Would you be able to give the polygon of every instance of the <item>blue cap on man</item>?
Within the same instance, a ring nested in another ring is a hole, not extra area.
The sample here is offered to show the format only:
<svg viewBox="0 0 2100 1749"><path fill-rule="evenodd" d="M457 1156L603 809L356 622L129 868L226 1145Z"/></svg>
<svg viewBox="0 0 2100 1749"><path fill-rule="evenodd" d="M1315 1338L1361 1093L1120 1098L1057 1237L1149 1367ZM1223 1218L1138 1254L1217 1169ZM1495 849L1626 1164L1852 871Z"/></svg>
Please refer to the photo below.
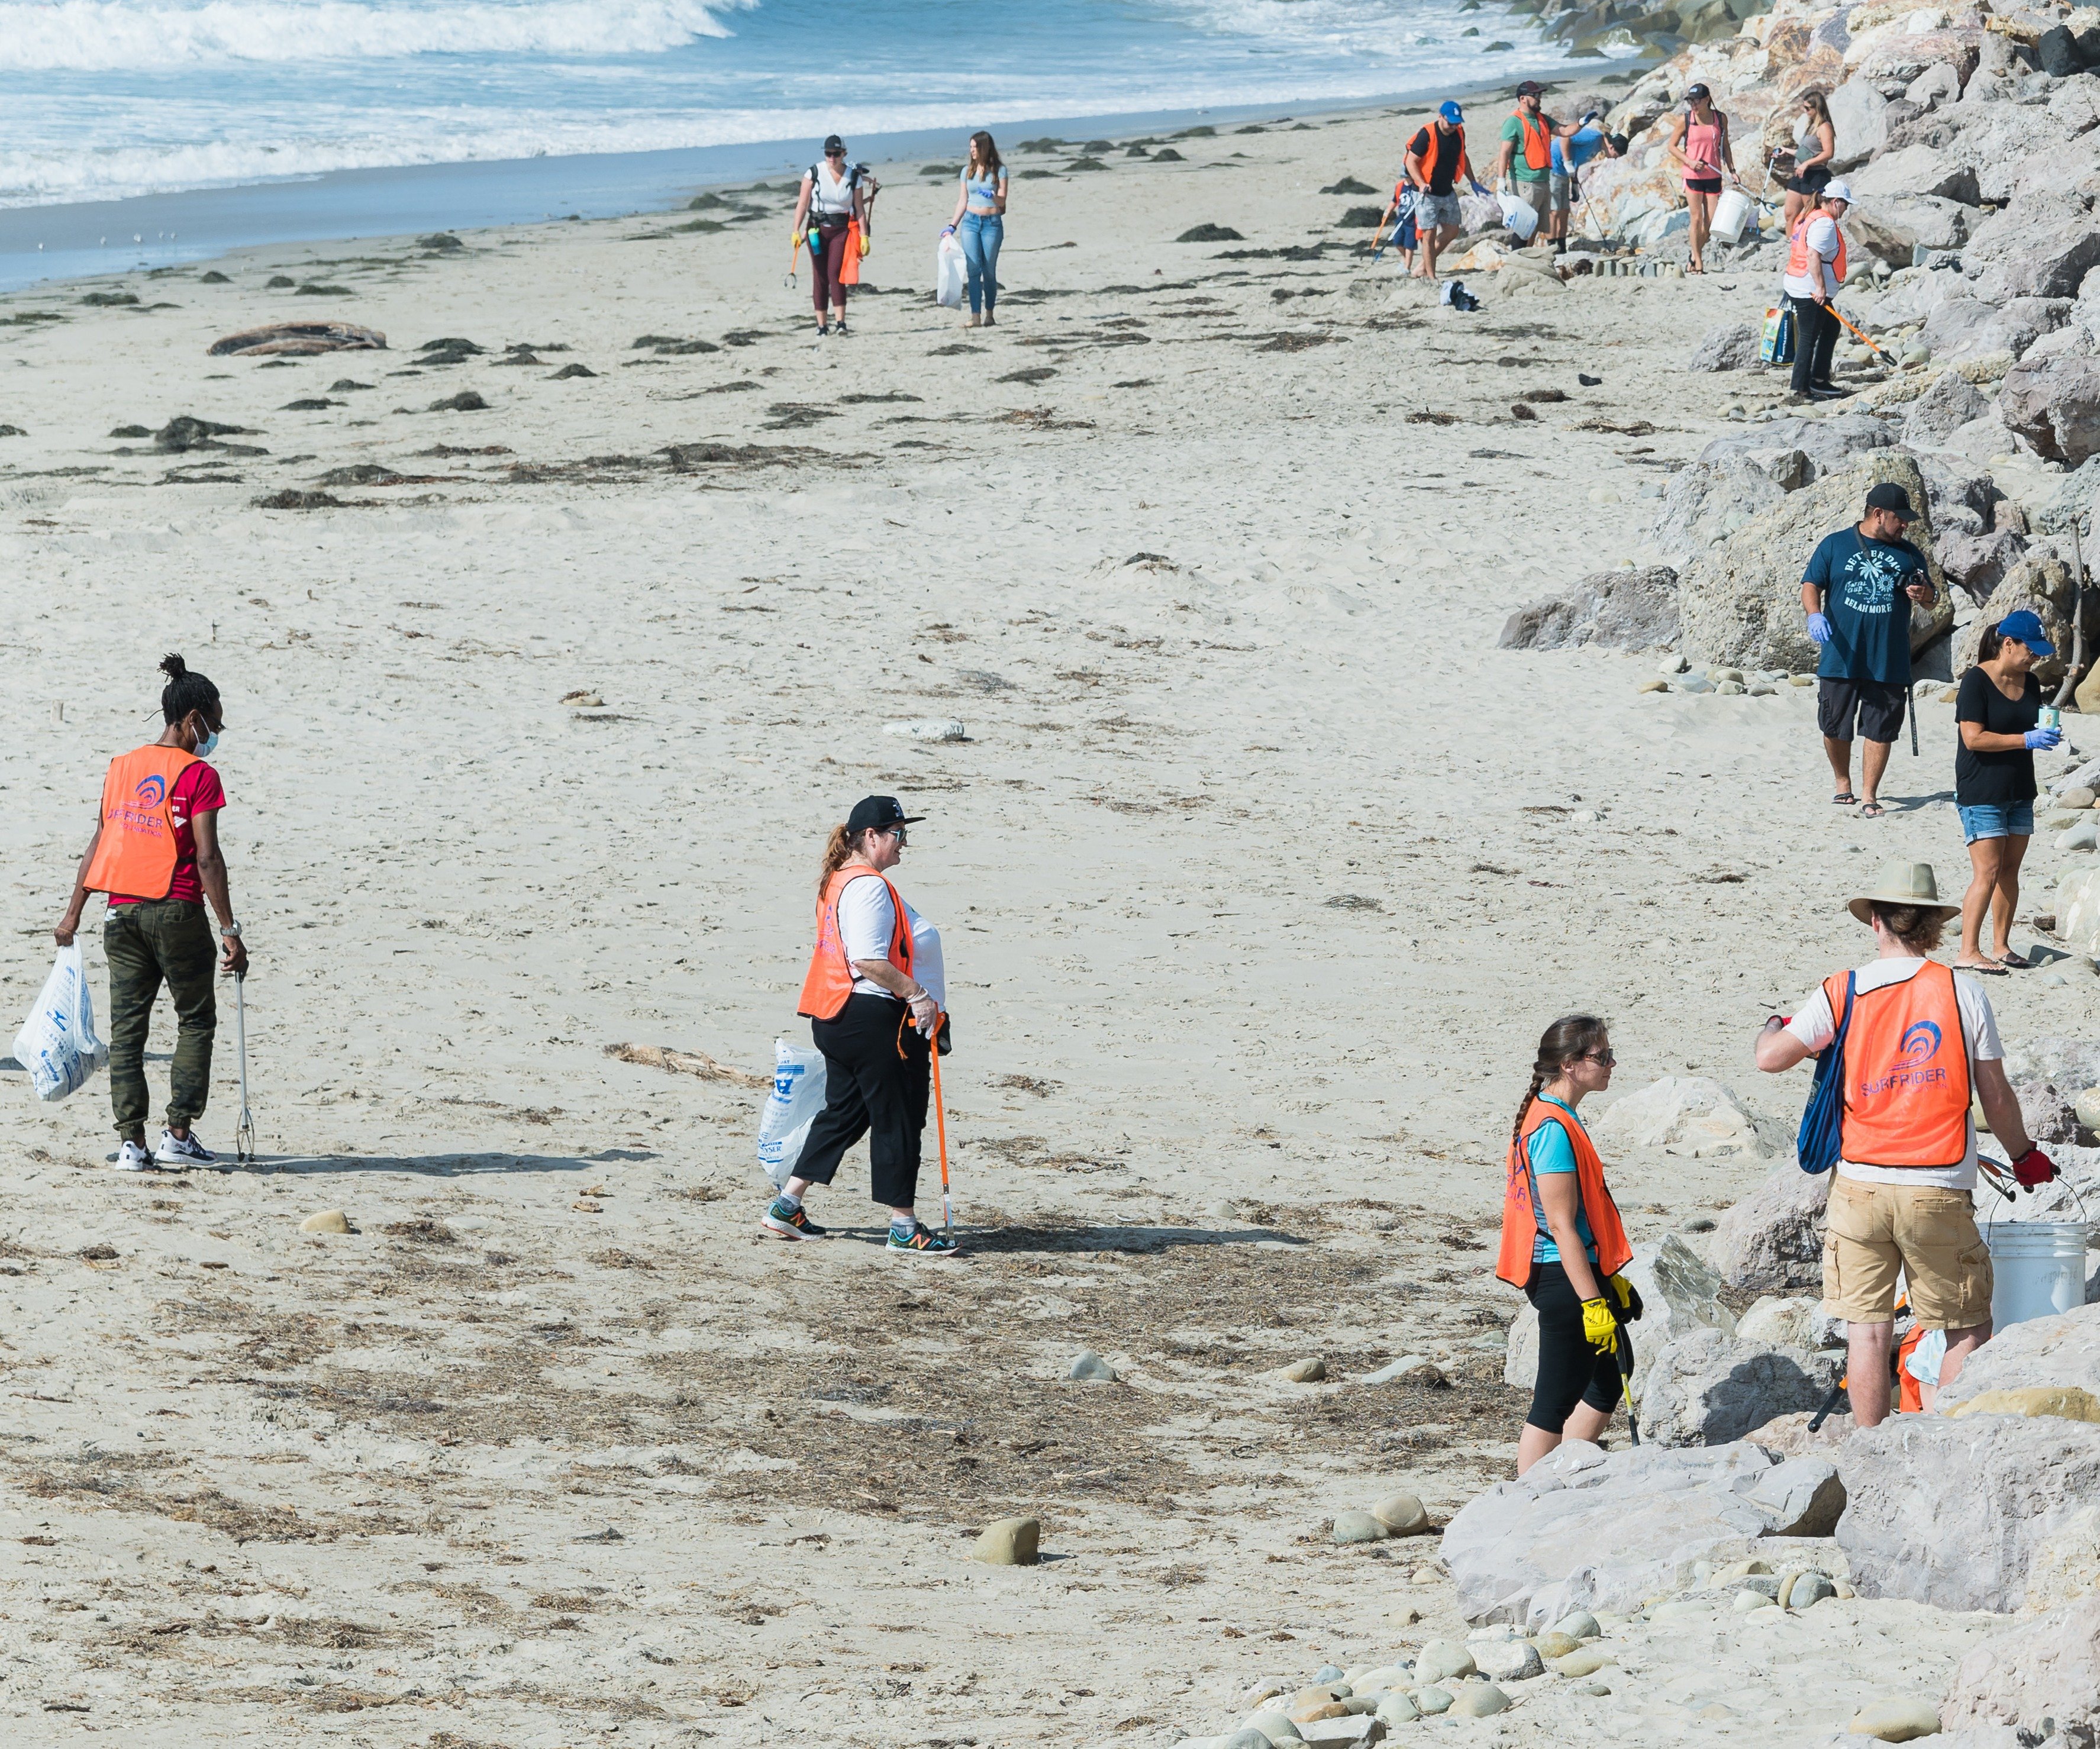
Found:
<svg viewBox="0 0 2100 1749"><path fill-rule="evenodd" d="M1463 119L1462 108L1456 101L1446 100L1439 106L1439 116L1446 123L1454 126L1461 124Z"/></svg>
<svg viewBox="0 0 2100 1749"><path fill-rule="evenodd" d="M2044 635L2044 628L2037 615L2030 610L2018 610L2003 617L1996 628L2001 638L2010 638L2026 646L2037 658L2047 659L2055 654L2055 645Z"/></svg>

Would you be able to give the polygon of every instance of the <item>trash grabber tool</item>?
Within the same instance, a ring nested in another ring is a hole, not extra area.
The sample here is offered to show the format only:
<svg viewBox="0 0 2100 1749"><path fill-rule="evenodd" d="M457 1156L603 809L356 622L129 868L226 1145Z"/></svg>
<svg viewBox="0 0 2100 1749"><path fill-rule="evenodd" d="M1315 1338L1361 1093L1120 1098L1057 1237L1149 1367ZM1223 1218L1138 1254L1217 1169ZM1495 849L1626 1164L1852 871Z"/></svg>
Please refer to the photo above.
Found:
<svg viewBox="0 0 2100 1749"><path fill-rule="evenodd" d="M952 1240L952 1211L944 1102L940 1070L940 1037L948 1019L944 1012L938 1012L931 1042L930 1055L942 1192L945 1236Z"/></svg>
<svg viewBox="0 0 2100 1749"><path fill-rule="evenodd" d="M245 1031L245 973L236 976L236 1030L240 1102L236 1137L236 1163L242 1165L254 1165L257 1157L254 1124L249 1101Z"/></svg>
<svg viewBox="0 0 2100 1749"><path fill-rule="evenodd" d="M1376 265L1389 240L1385 233L1387 225L1392 222L1399 205L1399 196L1396 191L1393 200L1390 203L1379 224L1379 233L1374 238L1374 249L1370 259L1371 265ZM1396 236L1396 226L1393 234Z"/></svg>
<svg viewBox="0 0 2100 1749"><path fill-rule="evenodd" d="M1625 1386L1625 1398L1628 1428L1633 1446L1638 1447L1641 1443L1631 1389L1631 1379L1635 1364L1630 1329L1622 1321L1617 1328L1617 1364Z"/></svg>
<svg viewBox="0 0 2100 1749"><path fill-rule="evenodd" d="M1913 759L1919 756L1919 744L1917 723L1916 696L1913 692L1910 702L1910 707L1907 713L1909 720L1910 735Z"/></svg>
<svg viewBox="0 0 2100 1749"><path fill-rule="evenodd" d="M1861 343L1892 364L1897 363L1893 356L1852 324L1837 308L1833 300L1827 302L1825 306L1841 324Z"/></svg>

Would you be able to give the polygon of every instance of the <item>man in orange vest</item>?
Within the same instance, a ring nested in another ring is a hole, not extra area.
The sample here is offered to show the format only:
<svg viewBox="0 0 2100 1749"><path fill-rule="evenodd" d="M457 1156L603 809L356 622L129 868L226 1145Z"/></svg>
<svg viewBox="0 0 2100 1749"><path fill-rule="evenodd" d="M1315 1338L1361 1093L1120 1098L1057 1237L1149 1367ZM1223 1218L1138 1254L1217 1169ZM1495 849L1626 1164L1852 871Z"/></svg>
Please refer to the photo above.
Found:
<svg viewBox="0 0 2100 1749"><path fill-rule="evenodd" d="M1796 221L1789 237L1789 253L1781 288L1790 300L1795 319L1795 348L1789 404L1841 398L1848 392L1836 387L1833 377L1834 349L1841 326L1834 312L1834 297L1845 282L1848 270L1846 241L1840 225L1851 201L1848 183L1833 179L1811 202Z"/></svg>
<svg viewBox="0 0 2100 1749"><path fill-rule="evenodd" d="M1779 1073L1836 1045L1842 1082L1841 1147L1828 1203L1823 1293L1829 1313L1848 1321L1848 1388L1856 1425L1871 1428L1888 1415L1897 1274L1903 1272L1917 1328L1946 1333L1939 1387L1957 1377L1968 1355L1992 1334L1992 1264L1972 1214L1978 1161L1972 1094L2023 1186L2032 1190L2057 1177L2056 1166L2032 1142L2001 1062L2003 1052L1990 1004L1974 981L1928 958L1959 905L1940 903L1930 864L1886 863L1873 889L1850 901L1849 912L1874 932L1877 956L1865 967L1824 980L1789 1020L1770 1016L1755 1042L1758 1068Z"/></svg>
<svg viewBox="0 0 2100 1749"><path fill-rule="evenodd" d="M1516 105L1502 126L1498 172L1502 191L1522 199L1536 213L1542 227L1533 235L1543 240L1543 227L1550 212L1552 143L1555 136L1572 136L1574 128L1542 112L1543 86L1529 79L1516 86Z"/></svg>
<svg viewBox="0 0 2100 1749"><path fill-rule="evenodd" d="M1409 142L1405 159L1406 179L1417 192L1414 218L1421 248L1421 260L1414 270L1415 275L1435 280L1436 253L1462 232L1463 226L1455 181L1462 176L1477 193L1486 193L1474 174L1467 152L1462 110L1455 100L1441 103L1436 117L1419 129Z"/></svg>
<svg viewBox="0 0 2100 1749"><path fill-rule="evenodd" d="M217 773L205 760L224 729L220 694L210 679L188 671L180 655L170 655L161 666L170 678L161 698L166 729L158 742L112 759L106 776L94 836L82 859L68 905L53 932L61 947L73 943L90 892L109 896L104 938L110 981L109 1070L120 1170L180 1170L216 1161L190 1128L206 1104L215 1022L213 936L205 916L207 901L219 922L223 969L237 976L245 972L248 958L231 905L226 866L215 829L226 799ZM144 1143L149 1099L143 1065L152 1005L165 980L179 1020L165 1129L150 1155Z"/></svg>

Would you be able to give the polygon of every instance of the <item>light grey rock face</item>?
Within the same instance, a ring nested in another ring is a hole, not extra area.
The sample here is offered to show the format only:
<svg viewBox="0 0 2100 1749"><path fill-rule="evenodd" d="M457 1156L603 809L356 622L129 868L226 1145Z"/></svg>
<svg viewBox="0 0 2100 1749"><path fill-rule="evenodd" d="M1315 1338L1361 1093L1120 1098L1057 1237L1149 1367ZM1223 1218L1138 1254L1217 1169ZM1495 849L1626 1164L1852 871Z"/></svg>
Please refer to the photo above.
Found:
<svg viewBox="0 0 2100 1749"><path fill-rule="evenodd" d="M2097 496L2100 497L2100 458L2095 458L2067 476L2045 501L2032 510L2032 527L2036 535L2067 536L2075 526L2083 538L2092 539L2094 525L2093 511Z"/></svg>
<svg viewBox="0 0 2100 1749"><path fill-rule="evenodd" d="M1917 650L1952 628L1953 615L1944 577L1932 554L1935 539L1925 482L1916 460L1902 452L1875 452L1843 472L1821 478L1758 515L1722 543L1693 558L1681 573L1679 594L1681 646L1700 661L1793 672L1812 670L1820 654L1807 637L1801 610L1800 578L1808 557L1824 535L1857 523L1868 489L1886 480L1901 485L1925 513L1909 526L1909 538L1926 555L1935 595L1930 605L1910 606L1910 648Z"/></svg>
<svg viewBox="0 0 2100 1749"><path fill-rule="evenodd" d="M1761 337L1758 328L1746 322L1715 327L1701 338L1686 366L1688 371L1716 372L1750 368L1759 363Z"/></svg>
<svg viewBox="0 0 2100 1749"><path fill-rule="evenodd" d="M1963 1657L1941 1709L1943 1725L1951 1730L1983 1727L2022 1728L2032 1735L2013 1739L2023 1743L2043 1736L2045 1720L2052 1720L2064 1749L2100 1742L2100 1595L2094 1594L2022 1623L1974 1648Z"/></svg>
<svg viewBox="0 0 2100 1749"><path fill-rule="evenodd" d="M1977 204L1977 178L1974 166L1960 153L1939 149L1921 143L1913 143L1886 152L1847 178L1861 205L1880 211L1882 203L1902 197L1919 196L1940 198L1973 209ZM1852 215L1847 212L1847 230Z"/></svg>
<svg viewBox="0 0 2100 1749"><path fill-rule="evenodd" d="M2100 262L2100 224L2085 214L2046 226L2039 225L1995 239L1996 260L1976 281L1979 289L1994 298L2039 297L2053 298L2075 297L2085 272Z"/></svg>
<svg viewBox="0 0 2100 1749"><path fill-rule="evenodd" d="M1710 1450L1671 1451L1649 1445L1607 1454L1594 1445L1569 1441L1516 1480L1495 1484L1461 1509L1445 1531L1442 1546L1463 1613L1476 1622L1511 1621L1529 1630L1542 1628L1576 1609L1628 1611L1650 1596L1692 1583L1693 1562L1733 1554L1745 1540L1769 1532L1776 1514L1746 1495L1774 1465L1768 1452L1741 1443Z"/></svg>
<svg viewBox="0 0 2100 1749"><path fill-rule="evenodd" d="M1938 62L1925 68L1904 90L1904 99L1927 112L1957 100L1961 91L1961 73L1950 63Z"/></svg>
<svg viewBox="0 0 2100 1749"><path fill-rule="evenodd" d="M2063 299L2014 299L2002 304L1972 297L1955 297L1939 304L1926 319L1922 336L1935 361L1954 363L2004 353L2018 360L2042 336L2061 324L2070 303Z"/></svg>
<svg viewBox="0 0 2100 1749"><path fill-rule="evenodd" d="M1878 419L1863 414L1842 414L1821 419L1790 418L1763 421L1749 432L1712 440L1701 452L1696 460L1703 463L1721 462L1736 457L1750 460L1770 474L1793 451L1807 456L1811 468L1811 479L1848 467L1863 455L1889 447L1895 441L1889 427Z"/></svg>
<svg viewBox="0 0 2100 1749"><path fill-rule="evenodd" d="M1912 447L1929 447L1960 426L1984 415L1992 406L1989 399L1954 370L1944 372L1921 395L1910 403L1904 425L1904 443Z"/></svg>
<svg viewBox="0 0 2100 1749"><path fill-rule="evenodd" d="M1774 1293L1820 1287L1824 1218L1831 1174L1807 1174L1791 1157L1719 1217L1708 1254L1727 1286L1744 1293Z"/></svg>
<svg viewBox="0 0 2100 1749"><path fill-rule="evenodd" d="M1659 1148L1701 1158L1760 1152L1753 1121L1730 1088L1713 1077L1689 1075L1664 1077L1617 1099L1593 1121L1592 1129L1601 1146Z"/></svg>
<svg viewBox="0 0 2100 1749"><path fill-rule="evenodd" d="M1978 1349L1957 1380L1941 1391L1938 1406L1944 1412L1986 1392L2041 1386L2080 1387L2100 1398L2100 1306L2082 1306L2058 1316L2032 1319L2008 1328Z"/></svg>
<svg viewBox="0 0 2100 1749"><path fill-rule="evenodd" d="M2013 1082L2030 1139L2045 1146L2076 1141L2078 1122L2071 1097L2052 1080L2038 1078Z"/></svg>
<svg viewBox="0 0 2100 1749"><path fill-rule="evenodd" d="M1961 588L1978 603L1985 602L2026 553L2026 544L2019 536L2006 531L1972 534L1957 530L1942 533L1935 542L1935 554L1950 584Z"/></svg>
<svg viewBox="0 0 2100 1749"><path fill-rule="evenodd" d="M1745 1496L1754 1504L1769 1509L1774 1516L1774 1535L1818 1537L1831 1535L1844 1509L1846 1496L1836 1464L1828 1457L1802 1455L1776 1465L1758 1480Z"/></svg>
<svg viewBox="0 0 2100 1749"><path fill-rule="evenodd" d="M2100 360L2085 359L2045 359L2014 366L2005 376L1999 395L1999 414L2009 428L2027 439L2041 455L2076 469L2100 451Z"/></svg>
<svg viewBox="0 0 2100 1749"><path fill-rule="evenodd" d="M1600 572L1586 577L1566 593L1529 604L1511 615L1498 639L1498 648L1546 650L1590 645L1635 650L1666 647L1674 642L1678 633L1677 572L1667 566Z"/></svg>
<svg viewBox="0 0 2100 1749"><path fill-rule="evenodd" d="M1838 1451L1837 1460L1849 1502L1835 1536L1849 1559L1853 1582L1864 1596L1906 1598L1950 1610L2011 1612L2028 1604L2031 1577L2041 1578L2062 1562L2062 1544L2090 1551L2096 1491L2100 1491L2100 1426L2054 1417L1971 1414L1952 1420L1936 1415L1894 1416L1877 1428L1856 1431ZM1988 1502L1988 1535L1949 1534L1949 1502Z"/></svg>
<svg viewBox="0 0 2100 1749"><path fill-rule="evenodd" d="M1639 1397L1643 1438L1662 1447L1714 1446L1732 1442L1777 1416L1820 1407L1842 1368L1842 1357L1792 1348L1768 1348L1725 1336L1717 1330L1698 1328L1672 1341L1654 1357Z"/></svg>
<svg viewBox="0 0 2100 1749"><path fill-rule="evenodd" d="M1657 1244L1638 1246L1623 1273L1642 1297L1644 1316L1632 1327L1635 1364L1628 1387L1633 1399L1639 1402L1654 1360L1676 1337L1695 1330L1710 1330L1732 1336L1735 1329L1735 1315L1718 1301L1722 1279L1679 1237L1672 1234Z"/></svg>
<svg viewBox="0 0 2100 1749"><path fill-rule="evenodd" d="M2045 634L2060 653L2035 664L2032 672L2045 691L2056 688L2062 681L2073 645L2071 614L2078 593L2070 570L2059 561L2038 552L2028 553L2014 566L1991 594L1976 619L1963 629L1957 641L1955 672L1964 672L1976 659L1983 628L2022 608L2032 611L2044 622ZM2096 648L2095 632L2100 631L2100 612L2089 604L2086 610L2085 633L2088 655Z"/></svg>
<svg viewBox="0 0 2100 1749"><path fill-rule="evenodd" d="M1886 145L1888 100L1866 82L1855 81L1838 86L1828 95L1836 139L1836 154L1832 164L1839 173L1864 164Z"/></svg>
<svg viewBox="0 0 2100 1749"><path fill-rule="evenodd" d="M1682 566L1712 543L1734 532L1755 515L1785 498L1786 488L1757 463L1738 455L1713 462L1695 461L1672 474L1663 489L1662 508L1651 532L1654 544L1666 557Z"/></svg>

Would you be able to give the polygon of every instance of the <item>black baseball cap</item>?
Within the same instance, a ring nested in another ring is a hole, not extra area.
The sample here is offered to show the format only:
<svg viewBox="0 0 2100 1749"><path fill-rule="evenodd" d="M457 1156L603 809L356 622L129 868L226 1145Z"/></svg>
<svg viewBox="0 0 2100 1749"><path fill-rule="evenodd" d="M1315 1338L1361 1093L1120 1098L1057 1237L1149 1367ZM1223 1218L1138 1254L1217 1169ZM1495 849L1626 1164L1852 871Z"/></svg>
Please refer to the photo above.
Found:
<svg viewBox="0 0 2100 1749"><path fill-rule="evenodd" d="M1543 95L1546 89L1543 85L1535 80L1527 80L1516 86L1515 95L1520 97L1526 95Z"/></svg>
<svg viewBox="0 0 2100 1749"><path fill-rule="evenodd" d="M1686 96L1688 100L1696 101L1710 99L1711 95L1710 88L1705 83L1694 83L1687 89Z"/></svg>
<svg viewBox="0 0 2100 1749"><path fill-rule="evenodd" d="M926 817L907 816L898 800L889 795L872 795L864 798L854 806L845 825L849 833L857 835L867 830L886 830L920 822Z"/></svg>
<svg viewBox="0 0 2100 1749"><path fill-rule="evenodd" d="M827 137L823 149L825 155L828 156L833 153L844 153L846 149L845 143L840 137L835 134Z"/></svg>
<svg viewBox="0 0 2100 1749"><path fill-rule="evenodd" d="M1917 519L1917 513L1913 509L1904 487L1894 482L1883 482L1873 487L1866 496L1865 506L1868 510L1884 510L1892 512L1904 523Z"/></svg>

